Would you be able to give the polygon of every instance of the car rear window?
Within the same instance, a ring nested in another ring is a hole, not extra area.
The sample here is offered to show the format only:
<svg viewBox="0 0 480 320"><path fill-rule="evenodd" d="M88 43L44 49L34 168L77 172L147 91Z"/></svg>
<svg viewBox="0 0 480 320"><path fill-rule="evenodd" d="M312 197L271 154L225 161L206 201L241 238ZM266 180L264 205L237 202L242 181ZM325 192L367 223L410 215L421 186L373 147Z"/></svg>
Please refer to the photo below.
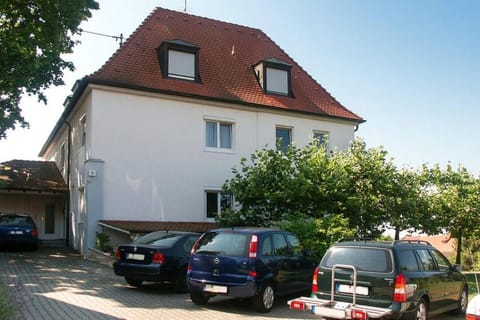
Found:
<svg viewBox="0 0 480 320"><path fill-rule="evenodd" d="M30 226L34 224L32 219L30 217L18 216L0 216L0 226Z"/></svg>
<svg viewBox="0 0 480 320"><path fill-rule="evenodd" d="M183 236L181 234L167 233L163 231L157 231L159 232L155 232L147 234L135 240L134 243L137 244L151 245L160 246L171 246Z"/></svg>
<svg viewBox="0 0 480 320"><path fill-rule="evenodd" d="M242 233L237 233L209 232L204 235L200 240L195 249L196 253L212 254L216 254L230 256L248 256L248 249L251 235Z"/></svg>
<svg viewBox="0 0 480 320"><path fill-rule="evenodd" d="M322 260L321 264L323 267L332 268L335 264L352 265L359 271L372 272L389 273L393 271L392 264L391 252L388 250L380 248L347 247L346 247L334 247L328 251Z"/></svg>

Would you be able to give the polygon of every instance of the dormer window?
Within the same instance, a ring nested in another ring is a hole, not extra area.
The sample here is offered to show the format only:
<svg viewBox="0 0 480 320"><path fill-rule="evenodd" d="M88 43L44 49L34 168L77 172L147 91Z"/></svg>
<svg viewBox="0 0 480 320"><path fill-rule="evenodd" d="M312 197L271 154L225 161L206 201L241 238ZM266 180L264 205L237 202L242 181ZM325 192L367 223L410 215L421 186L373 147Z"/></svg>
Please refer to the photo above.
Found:
<svg viewBox="0 0 480 320"><path fill-rule="evenodd" d="M257 79L264 92L268 94L274 94L288 96L292 96L291 87L291 77L290 75L291 65L281 60L274 58L270 58L262 61L255 65L254 68Z"/></svg>
<svg viewBox="0 0 480 320"><path fill-rule="evenodd" d="M198 57L199 47L182 40L174 40L170 41L164 41L158 49L158 54L163 78L172 78L196 82L200 82Z"/></svg>

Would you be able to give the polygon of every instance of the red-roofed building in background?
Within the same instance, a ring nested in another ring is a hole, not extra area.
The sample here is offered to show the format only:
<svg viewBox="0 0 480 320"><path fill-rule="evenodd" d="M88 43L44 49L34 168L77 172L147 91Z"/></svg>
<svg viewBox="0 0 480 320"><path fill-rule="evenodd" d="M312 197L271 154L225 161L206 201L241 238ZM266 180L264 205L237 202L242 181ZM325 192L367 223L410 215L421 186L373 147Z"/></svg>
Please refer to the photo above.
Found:
<svg viewBox="0 0 480 320"><path fill-rule="evenodd" d="M283 148L292 143L302 147L316 137L331 150L347 148L354 137L354 132L363 119L343 106L333 97L261 30L164 9L157 7L99 70L77 82L70 97L65 102L65 109L40 153L41 157L68 168L65 174L70 190L70 205L68 216L72 245L83 253L94 244L100 220L104 227L110 221L140 221L210 223L224 208L233 205L232 197L221 192L225 180L231 177L231 169L256 150L265 147L275 147L277 139L282 138Z"/></svg>
<svg viewBox="0 0 480 320"><path fill-rule="evenodd" d="M441 252L448 258L455 257L456 255L456 239L451 237L450 233L442 235L427 236L425 235L419 236L420 235L413 236L415 235L407 235L402 238L402 240L417 240L426 241L430 243L434 247Z"/></svg>

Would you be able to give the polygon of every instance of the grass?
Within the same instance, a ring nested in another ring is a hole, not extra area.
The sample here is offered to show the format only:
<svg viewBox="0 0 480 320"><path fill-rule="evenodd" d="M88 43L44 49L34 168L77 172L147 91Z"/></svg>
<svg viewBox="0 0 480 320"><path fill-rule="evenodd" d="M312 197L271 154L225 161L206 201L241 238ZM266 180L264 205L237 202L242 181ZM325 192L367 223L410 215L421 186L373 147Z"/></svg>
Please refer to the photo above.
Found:
<svg viewBox="0 0 480 320"><path fill-rule="evenodd" d="M468 282L469 292L469 300L475 296L476 295L480 293L478 290L480 290L480 273L472 272L466 272L464 273L466 277Z"/></svg>
<svg viewBox="0 0 480 320"><path fill-rule="evenodd" d="M5 320L9 318L13 311L11 306L9 302L9 298L7 292L7 290L3 283L0 282L0 320Z"/></svg>

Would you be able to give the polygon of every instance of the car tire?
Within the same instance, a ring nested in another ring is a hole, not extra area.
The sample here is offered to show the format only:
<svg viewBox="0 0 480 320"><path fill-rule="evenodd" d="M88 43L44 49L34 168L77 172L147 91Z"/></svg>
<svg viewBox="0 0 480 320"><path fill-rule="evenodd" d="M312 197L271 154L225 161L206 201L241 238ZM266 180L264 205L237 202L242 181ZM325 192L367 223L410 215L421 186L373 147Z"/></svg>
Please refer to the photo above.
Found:
<svg viewBox="0 0 480 320"><path fill-rule="evenodd" d="M190 297L193 303L197 305L204 305L208 303L210 297L209 296L199 292L190 292Z"/></svg>
<svg viewBox="0 0 480 320"><path fill-rule="evenodd" d="M130 285L134 287L139 287L141 286L143 281L142 280L138 280L129 278L125 278L126 282Z"/></svg>
<svg viewBox="0 0 480 320"><path fill-rule="evenodd" d="M419 320L427 320L428 316L428 306L426 300L423 298L422 298L417 306L415 311L414 318L412 319Z"/></svg>
<svg viewBox="0 0 480 320"><path fill-rule="evenodd" d="M265 313L270 311L273 307L274 302L275 298L275 292L274 288L271 284L267 284L264 288L259 291L256 296L253 297L252 300L254 307L257 312Z"/></svg>
<svg viewBox="0 0 480 320"><path fill-rule="evenodd" d="M180 293L184 293L188 292L188 289L186 279L186 268L184 268L180 270L175 280L172 285L175 292Z"/></svg>
<svg viewBox="0 0 480 320"><path fill-rule="evenodd" d="M468 291L467 287L464 287L461 294L460 299L458 302L458 307L452 311L453 314L458 315L465 315L468 304Z"/></svg>

